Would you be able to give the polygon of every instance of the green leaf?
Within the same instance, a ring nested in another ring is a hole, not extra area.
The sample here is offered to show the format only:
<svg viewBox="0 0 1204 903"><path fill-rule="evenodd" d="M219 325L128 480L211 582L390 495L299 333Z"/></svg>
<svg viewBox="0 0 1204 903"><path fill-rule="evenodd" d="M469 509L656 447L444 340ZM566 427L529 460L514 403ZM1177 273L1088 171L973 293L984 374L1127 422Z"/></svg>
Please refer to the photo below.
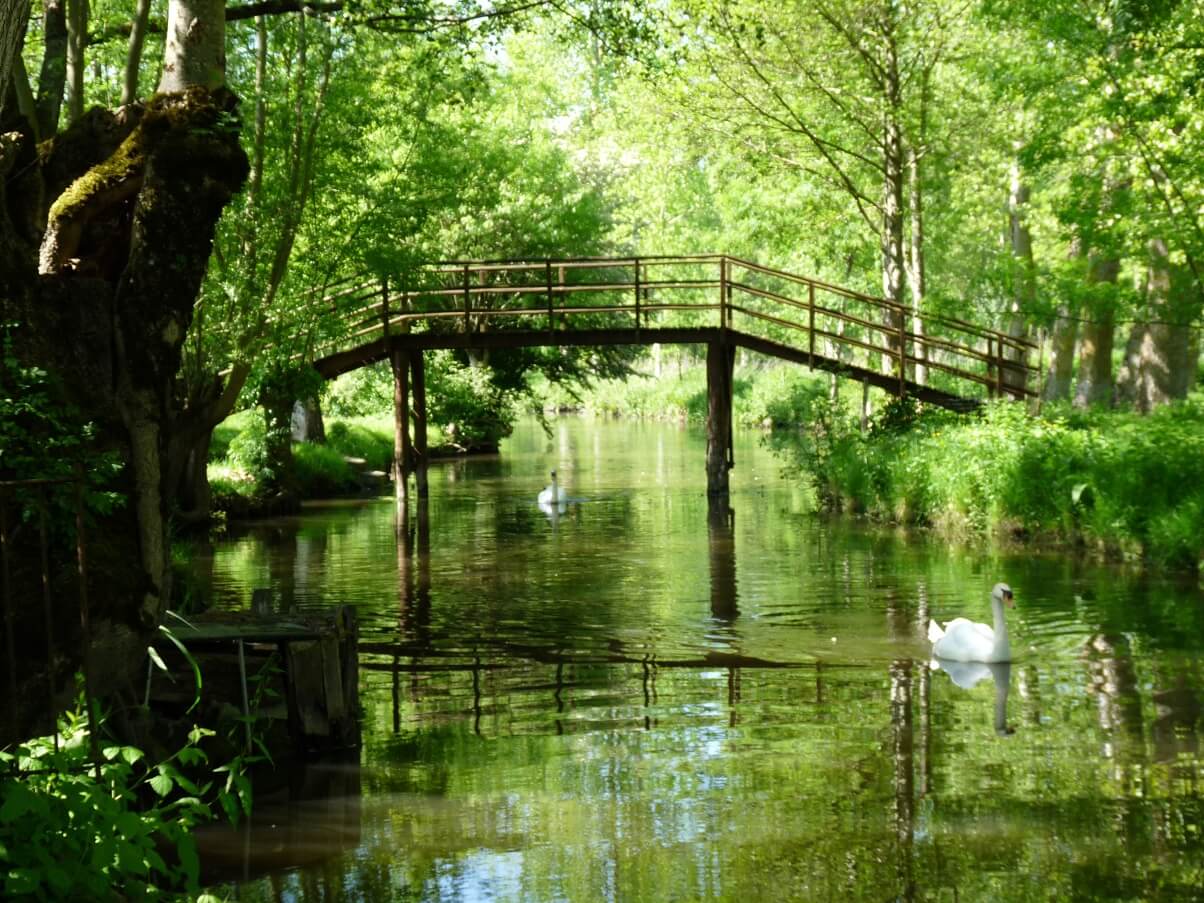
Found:
<svg viewBox="0 0 1204 903"><path fill-rule="evenodd" d="M164 797L171 791L174 786L174 782L171 777L161 773L149 779L149 783L151 787L160 797Z"/></svg>
<svg viewBox="0 0 1204 903"><path fill-rule="evenodd" d="M169 669L153 645L147 645L147 653L151 660L158 669L164 672L169 672Z"/></svg>
<svg viewBox="0 0 1204 903"><path fill-rule="evenodd" d="M198 663L187 648L171 630L164 625L159 626L160 631L184 656L190 665L194 676L196 693L192 702L187 711L190 712L199 704L201 691L203 685L201 671Z"/></svg>

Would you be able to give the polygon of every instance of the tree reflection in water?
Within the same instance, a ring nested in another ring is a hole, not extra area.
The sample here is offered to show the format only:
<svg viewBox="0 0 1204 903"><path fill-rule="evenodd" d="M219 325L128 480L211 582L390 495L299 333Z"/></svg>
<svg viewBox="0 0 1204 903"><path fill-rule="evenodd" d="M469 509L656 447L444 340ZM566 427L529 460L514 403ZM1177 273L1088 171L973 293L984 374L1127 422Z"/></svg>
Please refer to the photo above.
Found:
<svg viewBox="0 0 1204 903"><path fill-rule="evenodd" d="M415 509L397 540L391 503L336 509L278 524L275 542L238 530L197 555L222 604L237 608L268 575L303 608L347 601L360 606L365 727L363 816L359 838L334 858L228 889L241 900L1086 899L1196 899L1204 863L1199 732L1204 685L1204 603L1198 588L1138 579L1059 558L957 550L814 517L754 443L742 438L729 508L714 511L696 484L706 438L672 426L565 422L563 452L589 502L588 515L560 517L554 532L526 491L544 476L545 440L535 428L518 433L502 459L460 463L453 476L432 469L429 510ZM983 593L984 572L1030 588L1014 630L1026 653L1014 666L980 666L976 674L930 671L922 624Z"/></svg>

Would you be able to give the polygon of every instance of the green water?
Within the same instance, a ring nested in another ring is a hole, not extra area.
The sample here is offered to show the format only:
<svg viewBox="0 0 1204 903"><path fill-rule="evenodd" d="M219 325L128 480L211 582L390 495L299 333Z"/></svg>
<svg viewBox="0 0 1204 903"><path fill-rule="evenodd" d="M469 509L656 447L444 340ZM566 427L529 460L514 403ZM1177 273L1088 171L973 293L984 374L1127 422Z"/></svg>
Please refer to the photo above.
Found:
<svg viewBox="0 0 1204 903"><path fill-rule="evenodd" d="M738 437L730 513L707 511L702 433L675 426L566 419L549 441L533 423L522 424L499 458L448 463L432 469L429 509L398 544L389 500L322 505L298 517L252 526L195 553L195 568L221 606L248 607L253 587L271 587L281 609L353 603L361 616L364 746L359 766L332 766L334 795L261 810L257 833L242 835L242 881L221 890L241 900L458 900L1197 899L1204 895L1201 729L1204 600L1196 588L1040 552L961 547L819 519L753 435ZM1017 590L1009 622L1017 662L1009 667L930 670L923 631L928 617L990 620L988 593L998 579ZM562 514L541 512L535 497L554 466L572 499Z"/></svg>

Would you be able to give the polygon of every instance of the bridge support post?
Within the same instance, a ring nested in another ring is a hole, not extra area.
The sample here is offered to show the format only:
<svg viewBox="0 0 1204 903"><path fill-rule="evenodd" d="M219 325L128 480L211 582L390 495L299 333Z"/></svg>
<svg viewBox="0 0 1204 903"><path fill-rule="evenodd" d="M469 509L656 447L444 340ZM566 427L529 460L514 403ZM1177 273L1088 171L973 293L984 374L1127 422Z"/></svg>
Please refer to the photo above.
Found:
<svg viewBox="0 0 1204 903"><path fill-rule="evenodd" d="M706 466L708 495L727 495L729 487L729 472L733 465L732 446L732 382L734 363L734 347L723 342L713 341L708 343L707 360L708 411L707 428L707 447Z"/></svg>
<svg viewBox="0 0 1204 903"><path fill-rule="evenodd" d="M408 381L410 364L410 354L406 349L394 348L390 356L394 385L394 451L392 469L395 502L399 515L406 512L408 465L410 454ZM402 517L398 518L398 524L402 524Z"/></svg>
<svg viewBox="0 0 1204 903"><path fill-rule="evenodd" d="M419 499L428 497L428 458L427 435L427 414L425 392L424 354L422 350L417 350L411 353L411 378L413 398L414 428L413 442L416 488Z"/></svg>

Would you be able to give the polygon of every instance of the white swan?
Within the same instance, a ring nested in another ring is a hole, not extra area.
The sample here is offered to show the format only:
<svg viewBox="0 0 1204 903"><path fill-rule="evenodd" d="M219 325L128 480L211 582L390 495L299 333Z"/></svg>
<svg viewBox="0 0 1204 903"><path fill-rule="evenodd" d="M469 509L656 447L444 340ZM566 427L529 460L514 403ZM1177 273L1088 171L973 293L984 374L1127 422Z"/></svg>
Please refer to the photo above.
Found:
<svg viewBox="0 0 1204 903"><path fill-rule="evenodd" d="M551 484L540 492L537 499L539 506L544 507L564 505L568 500L568 496L564 489L558 486L556 470L551 470Z"/></svg>
<svg viewBox="0 0 1204 903"><path fill-rule="evenodd" d="M998 582L993 589L991 596L994 624L994 628L962 618L957 618L947 623L943 629L934 621L929 621L928 638L933 644L933 654L936 658L950 661L994 663L1008 662L1012 659L1003 608L1005 602L1009 607L1014 605L1012 589L1006 584Z"/></svg>

